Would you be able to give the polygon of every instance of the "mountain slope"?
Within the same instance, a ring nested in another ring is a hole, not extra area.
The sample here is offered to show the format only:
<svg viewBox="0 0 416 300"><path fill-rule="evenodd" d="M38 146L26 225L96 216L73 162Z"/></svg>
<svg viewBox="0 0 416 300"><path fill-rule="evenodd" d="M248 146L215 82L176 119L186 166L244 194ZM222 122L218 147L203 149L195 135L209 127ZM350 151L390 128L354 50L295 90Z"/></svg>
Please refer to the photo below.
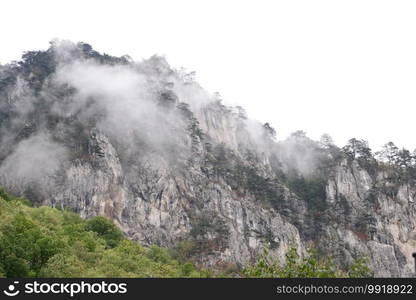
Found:
<svg viewBox="0 0 416 300"><path fill-rule="evenodd" d="M133 62L127 57L118 58L96 52L86 43L54 42L47 51L27 52L21 62L3 66L0 71L0 184L17 194L25 195L33 204L72 209L83 217L102 215L112 219L128 237L145 245L154 244L181 249L186 258L204 266L219 267L230 264L243 265L254 260L268 246L271 255L282 261L289 248L295 247L302 256L310 243L315 244L321 256L331 255L340 267L348 268L356 257L367 256L375 276L405 276L413 273L412 248L415 244L414 171L414 156L403 166L403 160L387 161L376 160L364 141L353 140L341 150L327 138L320 143L311 140L299 131L283 142L276 142L274 128L248 119L242 107L228 107L222 104L218 95L210 95L195 82L192 75L172 69L163 58L157 56L141 62ZM394 158L404 157L403 151L393 150Z"/></svg>
<svg viewBox="0 0 416 300"><path fill-rule="evenodd" d="M167 250L155 246L146 249L124 238L119 230L109 221L101 217L96 217L86 221L82 220L78 215L68 211L61 211L47 207L32 208L26 205L23 199L13 198L1 192L0 201L0 274L9 277L150 277L198 277L205 276L209 274L197 270L190 264L181 264L171 258Z"/></svg>

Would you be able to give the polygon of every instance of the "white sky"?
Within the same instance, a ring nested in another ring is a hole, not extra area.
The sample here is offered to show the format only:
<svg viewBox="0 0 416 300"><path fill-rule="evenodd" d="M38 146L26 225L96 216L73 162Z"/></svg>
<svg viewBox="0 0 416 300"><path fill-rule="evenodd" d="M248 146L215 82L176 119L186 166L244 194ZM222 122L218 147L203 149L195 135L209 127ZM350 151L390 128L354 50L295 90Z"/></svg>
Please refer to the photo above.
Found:
<svg viewBox="0 0 416 300"><path fill-rule="evenodd" d="M413 150L416 146L415 126L416 74L416 1L351 0L305 1L291 0L249 1L211 0L123 1L51 0L0 0L0 60L3 64L20 58L23 51L47 48L49 40L56 38L87 42L99 51L115 55L128 54L136 60L159 54L165 55L173 67L197 71L197 80L210 92L219 91L227 104L239 104L245 107L250 117L263 122L269 121L276 129L280 139L299 129L306 131L310 137L317 139L323 133L329 133L340 146L352 137L367 139L374 149L390 140Z"/></svg>

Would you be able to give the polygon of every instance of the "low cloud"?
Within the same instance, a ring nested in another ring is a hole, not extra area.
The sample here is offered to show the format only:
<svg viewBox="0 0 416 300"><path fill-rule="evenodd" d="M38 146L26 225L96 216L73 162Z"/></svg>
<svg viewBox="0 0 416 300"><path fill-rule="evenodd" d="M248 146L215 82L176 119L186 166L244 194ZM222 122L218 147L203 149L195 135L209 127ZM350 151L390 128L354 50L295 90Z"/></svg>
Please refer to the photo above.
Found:
<svg viewBox="0 0 416 300"><path fill-rule="evenodd" d="M67 159L67 150L61 145L55 142L47 135L43 133L40 133L22 141L16 146L14 151L2 162L0 169L0 176L3 177L2 181L10 183L13 187L17 184L23 187L27 184L34 183L38 183L47 179L47 177L54 175L57 170L61 167L61 163Z"/></svg>

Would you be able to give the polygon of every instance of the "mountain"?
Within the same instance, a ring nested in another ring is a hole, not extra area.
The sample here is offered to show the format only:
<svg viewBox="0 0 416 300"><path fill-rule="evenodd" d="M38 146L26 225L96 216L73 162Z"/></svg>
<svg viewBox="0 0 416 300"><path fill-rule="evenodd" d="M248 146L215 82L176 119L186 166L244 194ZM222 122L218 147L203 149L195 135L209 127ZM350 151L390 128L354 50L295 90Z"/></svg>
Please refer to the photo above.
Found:
<svg viewBox="0 0 416 300"><path fill-rule="evenodd" d="M137 63L127 56L115 57L97 52L89 44L55 40L47 51L31 51L24 54L21 61L0 66L0 184L16 195L26 196L34 206L44 205L72 210L84 218L104 216L112 220L127 237L144 245L157 245L176 249L187 259L209 268L240 267L254 261L267 248L270 255L283 262L286 253L294 247L302 257L313 244L320 257L332 257L334 263L342 269L348 269L356 258L365 257L375 276L393 277L413 275L414 262L411 254L416 244L415 217L416 173L415 156L405 149L399 149L389 142L376 156L363 140L351 139L346 147L338 148L328 135L314 142L299 130L283 141L277 141L276 132L268 123L264 124L248 119L243 108L224 105L219 95L206 92L194 79L194 74L171 68L163 57L155 56Z"/></svg>

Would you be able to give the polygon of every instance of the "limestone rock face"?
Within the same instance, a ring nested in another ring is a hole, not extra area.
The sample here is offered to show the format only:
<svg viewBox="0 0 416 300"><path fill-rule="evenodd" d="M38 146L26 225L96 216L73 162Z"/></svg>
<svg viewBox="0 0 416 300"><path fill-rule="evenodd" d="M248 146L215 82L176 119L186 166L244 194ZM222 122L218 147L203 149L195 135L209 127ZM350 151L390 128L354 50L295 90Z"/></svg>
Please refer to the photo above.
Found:
<svg viewBox="0 0 416 300"><path fill-rule="evenodd" d="M181 247L191 257L204 265L217 266L226 263L245 264L253 261L268 246L269 253L282 261L289 248L296 247L302 256L312 242L322 255L329 256L341 267L348 267L355 258L365 256L376 276L409 276L414 274L412 252L416 249L415 186L411 180L393 179L390 171L380 167L371 172L361 166L359 160L347 158L338 148L337 156L298 133L290 141L276 142L269 127L247 119L242 108L224 106L216 95L209 95L189 75L171 69L163 58L155 57L140 63L132 63L128 58L117 58L100 54L84 44L52 46L48 51L31 53L18 65L3 66L0 72L0 185L29 198L34 204L73 209L85 218L102 215L112 219L128 237L145 245L157 244L168 247ZM322 174L322 161L328 162Z"/></svg>
<svg viewBox="0 0 416 300"><path fill-rule="evenodd" d="M325 211L326 216L322 221L311 223L307 220L313 218L306 204L286 187L281 185L282 192L280 201L285 205L277 208L266 205L249 192L237 189L220 176L215 176L213 167L206 164L203 159L207 154L199 139L194 156L179 169L157 154L147 155L145 163L139 159L137 165L123 166L115 148L104 134L93 130L89 138L89 156L87 160L74 162L64 168L64 182L46 197L42 204L63 207L70 207L85 217L104 215L114 220L129 237L146 245L157 244L173 248L181 241L194 240L201 243L201 262L213 266L221 262L248 263L261 253L264 246L271 247L271 253L282 260L289 247L296 246L302 254L310 241L325 249L341 266L346 266L359 256L368 256L371 268L379 277L410 276L413 272L414 261L411 255L416 247L416 231L414 202L415 188L407 185L400 185L396 198L379 193L371 200L372 189L377 182L354 161L349 164L345 159L335 167L332 175L326 184L326 200L328 207ZM261 158L256 163L260 173L269 174L272 167ZM195 235L194 231L197 226L202 227L200 235ZM311 238L304 231L316 232L317 236ZM217 138L223 141L229 138L218 134Z"/></svg>
<svg viewBox="0 0 416 300"><path fill-rule="evenodd" d="M355 163L349 166L344 162L336 168L335 177L328 182L327 191L327 198L335 212L340 202L349 208L341 211L342 215L337 216L336 222L328 224L328 228L333 228L337 230L328 230L328 234L324 239L332 241L342 254L341 259L351 259L355 253L362 253L370 258L370 264L376 276L382 277L411 276L414 272L414 262L412 254L415 250L416 241L414 233L415 225L415 211L414 204L415 186L405 185L399 185L397 195L389 196L379 192L374 192L375 187L385 183L382 178L382 174L378 175L376 180L372 180L369 174Z"/></svg>

